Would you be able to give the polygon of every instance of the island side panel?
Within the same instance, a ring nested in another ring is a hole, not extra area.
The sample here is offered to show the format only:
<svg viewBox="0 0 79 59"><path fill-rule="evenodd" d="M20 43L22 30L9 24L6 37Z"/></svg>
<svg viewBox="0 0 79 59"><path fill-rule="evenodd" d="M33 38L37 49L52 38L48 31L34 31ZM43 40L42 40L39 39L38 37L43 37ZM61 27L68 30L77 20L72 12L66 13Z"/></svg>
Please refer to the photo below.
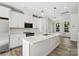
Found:
<svg viewBox="0 0 79 59"><path fill-rule="evenodd" d="M23 40L23 56L29 56L30 54L30 48L29 50L30 45L28 41L24 39Z"/></svg>
<svg viewBox="0 0 79 59"><path fill-rule="evenodd" d="M40 41L30 45L30 56L42 56L46 55L47 51L49 51L50 47L50 40L47 39L47 40Z"/></svg>
<svg viewBox="0 0 79 59"><path fill-rule="evenodd" d="M60 37L58 36L54 36L56 37L52 37L48 39L41 41L35 43L30 45L30 56L43 56L47 55L52 51L59 45L60 41Z"/></svg>
<svg viewBox="0 0 79 59"><path fill-rule="evenodd" d="M50 47L50 51L49 52L53 51L60 43L60 36L57 36L50 38L50 42L51 46Z"/></svg>

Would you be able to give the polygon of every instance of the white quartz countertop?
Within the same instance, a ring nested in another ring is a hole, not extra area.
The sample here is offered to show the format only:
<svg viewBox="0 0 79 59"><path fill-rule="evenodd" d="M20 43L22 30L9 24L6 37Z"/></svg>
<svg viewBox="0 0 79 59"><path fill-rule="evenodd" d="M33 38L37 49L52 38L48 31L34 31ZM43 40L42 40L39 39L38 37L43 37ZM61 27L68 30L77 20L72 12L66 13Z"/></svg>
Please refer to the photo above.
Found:
<svg viewBox="0 0 79 59"><path fill-rule="evenodd" d="M23 40L30 42L28 43L33 44L40 41L49 39L50 38L57 36L60 36L62 34L60 33L55 33L47 35L46 36L41 34L33 36L27 37L22 37L22 39L25 39Z"/></svg>

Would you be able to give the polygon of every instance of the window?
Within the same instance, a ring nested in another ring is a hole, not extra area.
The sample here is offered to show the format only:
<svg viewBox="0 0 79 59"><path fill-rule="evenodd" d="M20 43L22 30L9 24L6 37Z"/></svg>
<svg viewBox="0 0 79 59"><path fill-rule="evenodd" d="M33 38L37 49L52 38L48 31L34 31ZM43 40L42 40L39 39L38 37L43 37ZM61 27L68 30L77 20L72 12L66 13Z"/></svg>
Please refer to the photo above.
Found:
<svg viewBox="0 0 79 59"><path fill-rule="evenodd" d="M69 32L69 21L65 21L64 24L64 32Z"/></svg>
<svg viewBox="0 0 79 59"><path fill-rule="evenodd" d="M60 23L56 23L56 32L59 32L60 30Z"/></svg>

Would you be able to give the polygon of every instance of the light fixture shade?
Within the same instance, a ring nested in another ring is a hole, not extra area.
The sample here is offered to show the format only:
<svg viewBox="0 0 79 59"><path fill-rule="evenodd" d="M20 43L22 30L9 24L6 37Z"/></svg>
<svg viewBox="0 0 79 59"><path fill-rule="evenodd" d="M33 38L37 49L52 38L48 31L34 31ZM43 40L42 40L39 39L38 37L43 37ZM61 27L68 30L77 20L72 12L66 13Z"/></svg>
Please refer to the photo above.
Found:
<svg viewBox="0 0 79 59"><path fill-rule="evenodd" d="M41 16L44 16L44 12L45 11L41 10Z"/></svg>
<svg viewBox="0 0 79 59"><path fill-rule="evenodd" d="M56 20L56 14L55 13L56 7L54 7L54 17Z"/></svg>

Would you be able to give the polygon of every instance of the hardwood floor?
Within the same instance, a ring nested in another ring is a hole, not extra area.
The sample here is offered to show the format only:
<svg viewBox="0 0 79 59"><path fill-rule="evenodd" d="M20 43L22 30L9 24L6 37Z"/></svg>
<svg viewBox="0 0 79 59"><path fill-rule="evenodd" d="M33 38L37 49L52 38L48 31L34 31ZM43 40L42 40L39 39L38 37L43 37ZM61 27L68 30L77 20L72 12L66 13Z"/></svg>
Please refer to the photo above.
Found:
<svg viewBox="0 0 79 59"><path fill-rule="evenodd" d="M8 50L10 51L2 52L0 55L1 56L22 56L22 47L18 47L16 48Z"/></svg>
<svg viewBox="0 0 79 59"><path fill-rule="evenodd" d="M78 54L77 49L77 42L71 41L70 38L61 38L61 40L60 44L55 50L51 52L48 56L77 56L77 52Z"/></svg>
<svg viewBox="0 0 79 59"><path fill-rule="evenodd" d="M61 41L59 46L48 55L49 56L77 56L77 42L74 42L72 41L68 38L61 38ZM0 56L22 56L22 47L17 47L19 48L12 49L3 53L0 54Z"/></svg>

